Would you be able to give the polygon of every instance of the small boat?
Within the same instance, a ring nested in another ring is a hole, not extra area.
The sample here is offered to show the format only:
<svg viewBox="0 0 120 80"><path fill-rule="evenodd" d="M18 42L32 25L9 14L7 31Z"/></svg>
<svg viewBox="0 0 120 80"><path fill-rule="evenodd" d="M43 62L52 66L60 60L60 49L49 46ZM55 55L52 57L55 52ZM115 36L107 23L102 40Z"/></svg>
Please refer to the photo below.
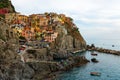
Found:
<svg viewBox="0 0 120 80"><path fill-rule="evenodd" d="M96 63L99 62L96 58L92 58L91 61Z"/></svg>
<svg viewBox="0 0 120 80"><path fill-rule="evenodd" d="M101 76L101 73L99 72L90 72L90 75L93 76Z"/></svg>
<svg viewBox="0 0 120 80"><path fill-rule="evenodd" d="M93 53L91 53L91 55L96 56L99 54Z"/></svg>

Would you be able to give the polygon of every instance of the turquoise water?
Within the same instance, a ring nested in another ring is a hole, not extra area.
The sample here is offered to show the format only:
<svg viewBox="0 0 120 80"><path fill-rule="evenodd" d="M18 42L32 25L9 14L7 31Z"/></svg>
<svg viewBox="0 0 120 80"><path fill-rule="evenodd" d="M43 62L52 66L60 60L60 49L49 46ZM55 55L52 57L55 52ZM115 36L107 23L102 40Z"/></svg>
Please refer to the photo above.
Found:
<svg viewBox="0 0 120 80"><path fill-rule="evenodd" d="M94 56L96 58L99 60L99 63L91 63L93 62L88 63L85 65L80 67L74 68L71 70L67 72L65 72L59 76L58 80L120 80L120 56L116 56L114 55L108 54L96 52L97 53L98 53L98 56ZM89 60L94 57L92 56L91 57L90 51L88 51L81 54L84 55L87 57L88 61ZM92 71L96 71L101 73L101 76L92 76L91 77L90 72L94 72ZM77 54L79 55L82 53Z"/></svg>

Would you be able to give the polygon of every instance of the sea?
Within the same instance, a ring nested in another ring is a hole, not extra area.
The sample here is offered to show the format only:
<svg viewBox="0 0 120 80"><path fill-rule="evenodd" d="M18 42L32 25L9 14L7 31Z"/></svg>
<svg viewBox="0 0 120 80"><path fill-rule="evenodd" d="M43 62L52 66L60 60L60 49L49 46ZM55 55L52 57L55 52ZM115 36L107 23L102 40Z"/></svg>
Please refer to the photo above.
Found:
<svg viewBox="0 0 120 80"><path fill-rule="evenodd" d="M90 45L93 44L97 47L101 47L102 48L116 50L120 50L120 39L88 39L90 40L86 40L86 43Z"/></svg>
<svg viewBox="0 0 120 80"><path fill-rule="evenodd" d="M71 71L64 72L58 76L57 80L120 80L120 56L113 55L111 54L107 54L98 52L94 52L95 53L99 54L97 55L99 56L92 56L91 53L94 53L92 52L94 51L85 51L87 52L80 53L76 53L76 55L82 55L86 56L87 59L90 60L93 58L95 58L99 61L98 63L94 63L90 61L90 62L82 66L78 67L76 67L70 70ZM120 40L101 40L95 41L93 40L88 43L90 44L95 44L95 46L96 46L108 49L116 50L120 50ZM91 77L90 72L98 72L102 74L99 76L92 76ZM113 44L114 46L114 47L112 46Z"/></svg>

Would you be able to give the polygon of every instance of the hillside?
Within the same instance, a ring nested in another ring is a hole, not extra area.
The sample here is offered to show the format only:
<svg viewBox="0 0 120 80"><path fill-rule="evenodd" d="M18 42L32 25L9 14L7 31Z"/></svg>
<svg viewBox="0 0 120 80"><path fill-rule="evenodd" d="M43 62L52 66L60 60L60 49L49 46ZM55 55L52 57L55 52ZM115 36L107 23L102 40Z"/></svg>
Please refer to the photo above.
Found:
<svg viewBox="0 0 120 80"><path fill-rule="evenodd" d="M3 80L44 80L45 78L51 78L52 76L55 76L55 74L52 73L57 71L65 71L71 69L73 66L81 65L87 63L88 61L84 57L74 56L71 53L68 52L66 53L66 50L63 50L64 49L68 48L69 49L73 48L73 47L70 47L70 45L73 45L73 41L72 41L74 38L72 37L72 35L67 35L67 34L65 34L66 31L64 32L64 30L67 30L60 26L61 24L55 29L56 31L60 31L59 35L58 36L59 38L57 38L55 42L57 41L60 41L58 44L61 44L61 42L62 42L62 45L58 46L56 44L54 44L54 48L52 48L52 46L50 46L51 47L51 49L46 48L45 46L44 48L38 48L37 49L31 46L32 48L29 49L25 53L17 53L18 50L19 50L20 46L19 46L19 39L18 39L18 35L13 31L13 29L10 28L10 26L8 25L8 23L5 22L5 20L0 20L0 79L3 79ZM79 46L74 47L74 48L82 49L85 48L85 42L83 47L81 46L81 44L83 45L79 39L80 38L76 39L79 42L76 44L79 45ZM64 61L64 63L56 62L55 59L60 58L67 58L63 60ZM63 44L63 41L65 41L66 44ZM66 47L64 48L64 45L65 45ZM54 79L50 79L50 80L54 80ZM60 41L62 39L63 41ZM24 59L21 58L24 57ZM65 38L65 40L63 40ZM53 42L51 44L52 45ZM75 43L74 45L76 45ZM60 49L62 49L62 51ZM64 63L66 63L66 65ZM60 39L60 40L57 39ZM80 43L80 45L79 44ZM59 50L58 49L59 48Z"/></svg>
<svg viewBox="0 0 120 80"><path fill-rule="evenodd" d="M86 43L85 41L78 30L77 26L74 24L72 18L69 17L63 14L51 13L37 14L33 14L28 16L20 14L15 12L14 8L11 3L7 0L6 1L2 0L1 0L0 5L0 14L5 18L0 18L0 79L5 80L43 80L46 78L55 77L55 76L54 72L61 71L65 71L77 66L84 64L88 62L85 57L81 56L75 56L73 55L74 51L78 51L79 50L81 51L86 49ZM62 60L60 61L55 61L57 60ZM53 79L48 79L51 80L55 80Z"/></svg>
<svg viewBox="0 0 120 80"><path fill-rule="evenodd" d="M78 29L78 28L73 22L72 18L65 16L67 15L62 14L52 13L36 14L28 15L30 16L23 15L19 13L9 13L5 15L5 19L6 21L19 36L20 38L21 36L23 37L27 40L29 41L33 40L37 41L35 40L44 41L50 43L51 48L54 49L54 48L63 49L72 50L72 52L74 48L76 50L83 49L86 47L86 43L82 36L81 35ZM29 32L31 33L28 33Z"/></svg>
<svg viewBox="0 0 120 80"><path fill-rule="evenodd" d="M0 0L0 16L3 17L5 17L3 16L7 13L11 13L15 12L15 9L10 0Z"/></svg>

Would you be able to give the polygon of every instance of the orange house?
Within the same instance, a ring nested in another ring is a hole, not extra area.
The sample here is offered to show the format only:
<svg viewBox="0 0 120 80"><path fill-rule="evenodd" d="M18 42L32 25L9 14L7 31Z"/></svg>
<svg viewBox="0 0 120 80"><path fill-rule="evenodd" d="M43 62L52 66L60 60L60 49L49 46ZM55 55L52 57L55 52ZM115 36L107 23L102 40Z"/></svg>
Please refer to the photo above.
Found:
<svg viewBox="0 0 120 80"><path fill-rule="evenodd" d="M31 29L29 27L25 27L23 31L22 32L22 36L26 38L26 40L29 40L27 41L31 40L32 34Z"/></svg>

